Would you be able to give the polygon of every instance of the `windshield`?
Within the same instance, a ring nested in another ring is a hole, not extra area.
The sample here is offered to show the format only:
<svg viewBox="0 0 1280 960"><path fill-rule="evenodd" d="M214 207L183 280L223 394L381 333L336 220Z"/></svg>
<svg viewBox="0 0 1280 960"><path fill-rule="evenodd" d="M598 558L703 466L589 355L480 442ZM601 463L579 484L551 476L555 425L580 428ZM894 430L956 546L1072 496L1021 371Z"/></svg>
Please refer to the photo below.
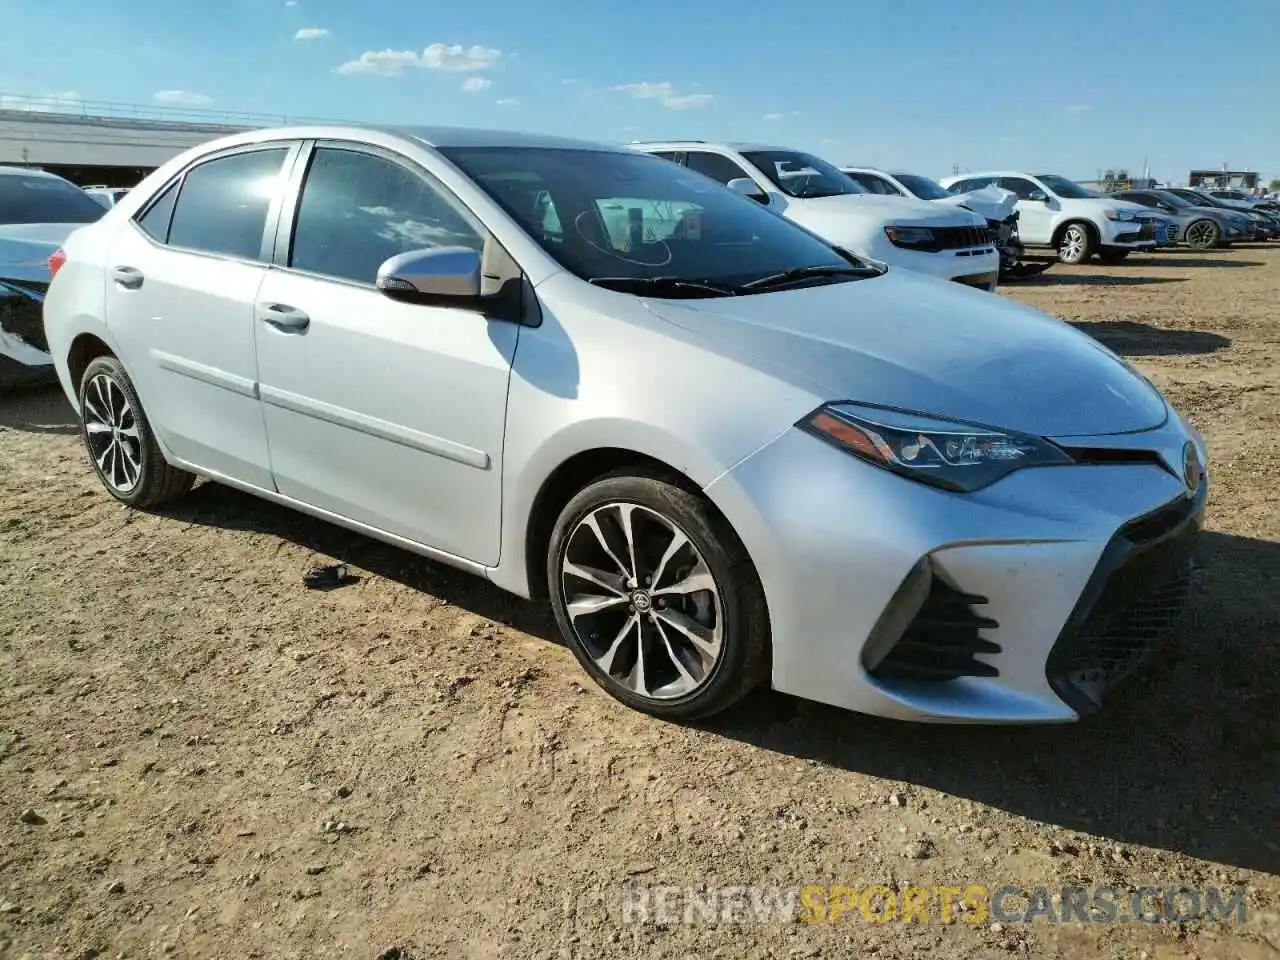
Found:
<svg viewBox="0 0 1280 960"><path fill-rule="evenodd" d="M661 281L672 295L705 296L714 291L677 286L679 281L735 287L787 271L815 267L851 270L851 262L818 238L708 178L657 157L639 153L568 149L490 147L486 148L445 148L440 151L507 211L556 261L582 279L624 285L621 281ZM836 282L853 278L848 274L818 277L812 282Z"/></svg>
<svg viewBox="0 0 1280 960"><path fill-rule="evenodd" d="M1178 208L1188 208L1191 206L1190 202L1177 194L1165 191L1158 191L1150 194L1158 199Z"/></svg>
<svg viewBox="0 0 1280 960"><path fill-rule="evenodd" d="M947 198L953 195L935 181L923 176L902 173L898 173L893 176L919 199L932 200Z"/></svg>
<svg viewBox="0 0 1280 960"><path fill-rule="evenodd" d="M1177 196L1181 197L1188 201L1191 205L1215 207L1220 205L1214 198L1200 192L1188 189L1182 189L1175 192Z"/></svg>
<svg viewBox="0 0 1280 960"><path fill-rule="evenodd" d="M104 208L79 188L58 177L20 174L0 174L0 224L71 223L88 223L98 220L105 212Z"/></svg>
<svg viewBox="0 0 1280 960"><path fill-rule="evenodd" d="M1050 190L1059 197L1067 199L1081 199L1096 198L1100 195L1083 187L1068 179L1057 175L1047 175L1041 174L1036 177Z"/></svg>
<svg viewBox="0 0 1280 960"><path fill-rule="evenodd" d="M812 198L859 194L866 192L856 187L849 177L830 164L814 156L796 151L744 151L742 156L762 171L783 193L796 198Z"/></svg>

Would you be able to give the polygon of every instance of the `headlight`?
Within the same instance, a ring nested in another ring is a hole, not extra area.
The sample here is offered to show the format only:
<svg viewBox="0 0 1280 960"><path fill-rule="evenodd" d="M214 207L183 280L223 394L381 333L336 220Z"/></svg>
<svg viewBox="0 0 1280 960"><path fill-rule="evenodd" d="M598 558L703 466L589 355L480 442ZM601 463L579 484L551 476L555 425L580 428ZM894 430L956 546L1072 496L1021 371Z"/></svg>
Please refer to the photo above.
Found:
<svg viewBox="0 0 1280 960"><path fill-rule="evenodd" d="M890 242L899 247L923 250L933 250L936 246L935 235L931 229L923 227L899 226L885 226L885 233Z"/></svg>
<svg viewBox="0 0 1280 960"><path fill-rule="evenodd" d="M1075 462L1063 450L1043 439L1024 434L912 412L838 401L821 407L798 424L802 429L860 458L888 470L948 490L970 492L986 486L1023 467L1065 465Z"/></svg>
<svg viewBox="0 0 1280 960"><path fill-rule="evenodd" d="M1135 216L1133 212L1113 209L1108 209L1103 212L1106 218L1113 221L1132 221Z"/></svg>

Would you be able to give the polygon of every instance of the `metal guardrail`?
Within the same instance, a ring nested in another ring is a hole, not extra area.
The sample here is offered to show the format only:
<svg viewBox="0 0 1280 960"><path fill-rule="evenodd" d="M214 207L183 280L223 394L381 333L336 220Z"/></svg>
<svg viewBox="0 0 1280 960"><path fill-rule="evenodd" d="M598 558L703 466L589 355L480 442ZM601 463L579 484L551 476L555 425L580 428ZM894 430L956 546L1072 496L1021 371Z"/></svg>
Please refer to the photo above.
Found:
<svg viewBox="0 0 1280 960"><path fill-rule="evenodd" d="M138 120L193 124L248 126L252 127L335 122L332 118L324 118L276 114L226 111L188 105L139 104L83 99L77 96L56 95L36 96L0 92L0 111L22 112L76 116L93 119Z"/></svg>

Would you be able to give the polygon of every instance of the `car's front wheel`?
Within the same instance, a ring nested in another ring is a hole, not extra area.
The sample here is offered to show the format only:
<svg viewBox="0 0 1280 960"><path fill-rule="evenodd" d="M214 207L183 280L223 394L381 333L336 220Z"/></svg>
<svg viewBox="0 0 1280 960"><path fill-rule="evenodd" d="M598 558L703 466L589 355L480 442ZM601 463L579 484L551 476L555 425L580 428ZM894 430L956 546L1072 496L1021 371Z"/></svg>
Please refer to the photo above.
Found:
<svg viewBox="0 0 1280 960"><path fill-rule="evenodd" d="M1200 250L1209 250L1218 246L1220 239L1220 229L1214 221L1205 219L1195 221L1187 227L1184 238L1187 245L1193 249Z"/></svg>
<svg viewBox="0 0 1280 960"><path fill-rule="evenodd" d="M96 358L85 369L79 388L79 401L82 438L94 469L107 491L121 502L137 507L153 506L186 492L195 480L192 474L167 464L157 445L150 425L131 381L118 359L109 355Z"/></svg>
<svg viewBox="0 0 1280 960"><path fill-rule="evenodd" d="M1070 223L1065 227L1059 239L1057 248L1059 260L1066 264L1079 264L1087 262L1093 255L1096 244L1091 230L1085 223Z"/></svg>
<svg viewBox="0 0 1280 960"><path fill-rule="evenodd" d="M548 554L548 585L558 625L581 665L602 688L629 707L670 719L696 719L724 710L760 684L768 673L769 626L763 591L756 571L735 534L704 498L657 475L625 474L606 477L587 486L565 506L552 533Z"/></svg>

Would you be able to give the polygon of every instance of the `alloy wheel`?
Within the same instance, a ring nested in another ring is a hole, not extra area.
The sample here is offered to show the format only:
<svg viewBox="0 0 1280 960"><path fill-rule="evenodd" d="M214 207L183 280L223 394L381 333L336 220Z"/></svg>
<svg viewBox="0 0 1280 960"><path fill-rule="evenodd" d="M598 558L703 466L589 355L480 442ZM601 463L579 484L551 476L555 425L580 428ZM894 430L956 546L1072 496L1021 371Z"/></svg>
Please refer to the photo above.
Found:
<svg viewBox="0 0 1280 960"><path fill-rule="evenodd" d="M627 691L650 700L668 700L689 696L709 681L722 657L724 616L720 590L701 552L677 525L654 510L633 503L613 502L596 508L580 519L566 540L561 559L561 587L567 617L580 646L604 675Z"/></svg>
<svg viewBox="0 0 1280 960"><path fill-rule="evenodd" d="M1073 263L1078 262L1082 257L1086 248L1087 238L1082 227L1076 226L1067 227L1060 244L1060 257L1064 262Z"/></svg>
<svg viewBox="0 0 1280 960"><path fill-rule="evenodd" d="M1185 239L1188 245L1200 249L1211 247L1216 243L1218 230L1212 222L1205 220L1196 222L1189 228Z"/></svg>
<svg viewBox="0 0 1280 960"><path fill-rule="evenodd" d="M82 416L89 449L101 478L117 492L127 494L137 486L142 474L142 444L136 416L125 392L113 378L105 374L98 374L90 380L84 391L82 402Z"/></svg>

